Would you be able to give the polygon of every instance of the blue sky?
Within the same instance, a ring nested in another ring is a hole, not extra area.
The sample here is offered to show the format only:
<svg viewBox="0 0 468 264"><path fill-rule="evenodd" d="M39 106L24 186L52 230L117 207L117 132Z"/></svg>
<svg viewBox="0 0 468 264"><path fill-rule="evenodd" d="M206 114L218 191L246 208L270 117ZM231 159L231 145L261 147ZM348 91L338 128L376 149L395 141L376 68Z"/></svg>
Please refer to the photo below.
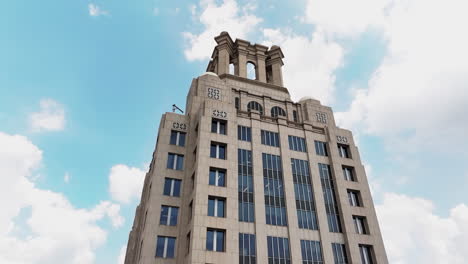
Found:
<svg viewBox="0 0 468 264"><path fill-rule="evenodd" d="M170 110L173 103L183 107L191 80L204 72L214 44L213 37L226 30L231 36L269 45L280 45L285 55L284 78L295 101L304 96L312 96L333 107L339 125L354 131L370 181L390 263L464 263L468 256L463 247L468 241L468 170L467 166L468 98L468 40L464 27L468 22L463 10L467 7L463 1L377 0L342 1L338 0L264 1L225 0L221 1L52 1L0 1L0 176L3 182L0 190L0 263L80 263L120 263L141 190L141 184L153 151L161 114Z"/></svg>

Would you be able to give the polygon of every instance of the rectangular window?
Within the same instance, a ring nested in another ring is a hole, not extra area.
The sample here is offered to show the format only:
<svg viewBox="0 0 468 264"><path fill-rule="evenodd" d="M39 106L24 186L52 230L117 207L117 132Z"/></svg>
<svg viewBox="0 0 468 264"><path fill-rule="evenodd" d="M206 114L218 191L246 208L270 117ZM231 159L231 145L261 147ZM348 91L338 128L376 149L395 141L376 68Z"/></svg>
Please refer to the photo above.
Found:
<svg viewBox="0 0 468 264"><path fill-rule="evenodd" d="M318 141L314 141L316 152L317 155L324 156L328 156L327 145L326 147L326 142Z"/></svg>
<svg viewBox="0 0 468 264"><path fill-rule="evenodd" d="M226 135L227 129L227 122L226 120L222 120L213 118L212 120L211 127L211 132L214 133Z"/></svg>
<svg viewBox="0 0 468 264"><path fill-rule="evenodd" d="M279 135L278 133L264 130L261 130L261 144L267 145L270 146L278 147L280 146L279 139Z"/></svg>
<svg viewBox="0 0 468 264"><path fill-rule="evenodd" d="M283 177L283 173L281 161L281 157L275 155L263 153L262 156L263 165L264 187L265 202L266 218L266 223L272 225L287 226L286 210Z"/></svg>
<svg viewBox="0 0 468 264"><path fill-rule="evenodd" d="M333 181L330 170L330 166L326 164L319 163L319 169L325 204L328 221L329 229L330 232L342 232L339 216L338 205L337 207L336 198Z"/></svg>
<svg viewBox="0 0 468 264"><path fill-rule="evenodd" d="M163 194L169 196L179 197L180 196L181 180L170 178L165 178L164 189Z"/></svg>
<svg viewBox="0 0 468 264"><path fill-rule="evenodd" d="M267 236L268 258L268 263L283 264L290 264L291 262L290 257L289 242L288 238L277 237Z"/></svg>
<svg viewBox="0 0 468 264"><path fill-rule="evenodd" d="M226 159L226 148L227 148L226 144L212 142L211 145L210 152L210 156L211 158Z"/></svg>
<svg viewBox="0 0 468 264"><path fill-rule="evenodd" d="M184 158L184 156L179 154L170 153L168 154L167 167L168 169L179 170L183 170Z"/></svg>
<svg viewBox="0 0 468 264"><path fill-rule="evenodd" d="M161 225L176 226L177 224L178 212L179 208L178 207L166 206L164 204L161 208L160 223Z"/></svg>
<svg viewBox="0 0 468 264"><path fill-rule="evenodd" d="M256 262L256 251L255 238L255 234L249 234L239 233L239 264L255 264Z"/></svg>
<svg viewBox="0 0 468 264"><path fill-rule="evenodd" d="M361 207L362 205L360 194L360 192L355 190L347 190L348 197L350 205L354 207Z"/></svg>
<svg viewBox="0 0 468 264"><path fill-rule="evenodd" d="M342 166L342 167L344 178L347 181L355 181L354 168L349 166Z"/></svg>
<svg viewBox="0 0 468 264"><path fill-rule="evenodd" d="M293 178L295 194L298 222L299 228L309 229L316 230L318 229L315 206L312 189L311 180L308 161L295 159L291 159L291 162Z"/></svg>
<svg viewBox="0 0 468 264"><path fill-rule="evenodd" d="M170 144L172 145L183 146L181 147L185 146L185 142L186 134L185 132L176 131L172 130L171 133L170 140Z"/></svg>
<svg viewBox="0 0 468 264"><path fill-rule="evenodd" d="M298 122L298 115L296 110L293 110L293 120L294 122Z"/></svg>
<svg viewBox="0 0 468 264"><path fill-rule="evenodd" d="M235 107L236 109L240 109L240 101L239 97L235 97Z"/></svg>
<svg viewBox="0 0 468 264"><path fill-rule="evenodd" d="M244 222L254 222L255 217L254 212L254 193L253 176L252 155L252 151L242 149L238 149L238 213L239 221Z"/></svg>
<svg viewBox="0 0 468 264"><path fill-rule="evenodd" d="M351 158L350 152L349 149L349 145L342 144L338 144L338 149L340 157L345 158Z"/></svg>
<svg viewBox="0 0 468 264"><path fill-rule="evenodd" d="M362 216L353 216L354 226L355 224L355 229L356 233L361 234L369 234L367 227L367 225L366 218Z"/></svg>
<svg viewBox="0 0 468 264"><path fill-rule="evenodd" d="M238 128L238 140L244 141L251 142L251 129L250 127L242 126L239 125Z"/></svg>
<svg viewBox="0 0 468 264"><path fill-rule="evenodd" d="M226 170L216 168L212 168L211 166L209 173L209 185L223 187L225 186L225 182Z"/></svg>
<svg viewBox="0 0 468 264"><path fill-rule="evenodd" d="M291 150L303 152L307 152L306 142L304 138L295 136L288 136L289 145L289 149Z"/></svg>
<svg viewBox="0 0 468 264"><path fill-rule="evenodd" d="M206 248L209 251L225 252L225 230L215 229L207 229L207 233Z"/></svg>
<svg viewBox="0 0 468 264"><path fill-rule="evenodd" d="M334 257L334 263L337 264L348 264L348 263L345 244L336 243L332 243L332 249Z"/></svg>
<svg viewBox="0 0 468 264"><path fill-rule="evenodd" d="M361 263L364 264L372 264L374 263L373 252L372 246L368 245L359 245L359 249L361 257Z"/></svg>
<svg viewBox="0 0 468 264"><path fill-rule="evenodd" d="M323 260L320 243L319 241L303 240L301 240L301 248L303 264L322 264Z"/></svg>
<svg viewBox="0 0 468 264"><path fill-rule="evenodd" d="M209 196L208 201L208 216L219 217L225 217L225 205L226 201L225 198Z"/></svg>
<svg viewBox="0 0 468 264"><path fill-rule="evenodd" d="M174 237L158 236L157 239L156 257L167 258L174 258L175 254L175 246L176 238Z"/></svg>

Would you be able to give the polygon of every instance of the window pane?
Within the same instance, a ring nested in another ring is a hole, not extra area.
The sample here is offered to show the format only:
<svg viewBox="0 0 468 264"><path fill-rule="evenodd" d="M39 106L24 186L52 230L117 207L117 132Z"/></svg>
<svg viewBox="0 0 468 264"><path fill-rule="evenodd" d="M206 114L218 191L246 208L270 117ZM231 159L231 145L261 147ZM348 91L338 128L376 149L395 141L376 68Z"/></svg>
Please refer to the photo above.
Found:
<svg viewBox="0 0 468 264"><path fill-rule="evenodd" d="M175 155L173 154L168 154L167 168L169 169L173 169L174 167Z"/></svg>
<svg viewBox="0 0 468 264"><path fill-rule="evenodd" d="M217 216L220 217L225 217L224 212L224 203L226 203L222 200L218 200L217 205L218 209L217 207Z"/></svg>
<svg viewBox="0 0 468 264"><path fill-rule="evenodd" d="M169 211L169 207L165 206L162 206L161 211L160 220L160 224L165 225L167 225L168 215Z"/></svg>
<svg viewBox="0 0 468 264"><path fill-rule="evenodd" d="M164 190L163 194L166 195L170 195L171 191L171 186L172 180L168 178L165 178L164 189Z"/></svg>
<svg viewBox="0 0 468 264"><path fill-rule="evenodd" d="M225 172L223 171L218 171L218 186L225 186Z"/></svg>
<svg viewBox="0 0 468 264"><path fill-rule="evenodd" d="M179 138L179 146L185 146L185 141L186 133L180 133Z"/></svg>
<svg viewBox="0 0 468 264"><path fill-rule="evenodd" d="M178 213L178 209L177 207L173 207L171 208L171 212L170 225L172 226L176 226L177 224Z"/></svg>
<svg viewBox="0 0 468 264"><path fill-rule="evenodd" d="M180 190L181 184L181 180L176 180L174 179L173 196L178 197L180 196Z"/></svg>
<svg viewBox="0 0 468 264"><path fill-rule="evenodd" d="M208 203L208 216L215 216L214 210L215 208L215 199L211 198L209 198Z"/></svg>
<svg viewBox="0 0 468 264"><path fill-rule="evenodd" d="M171 131L170 142L171 145L176 145L177 141L177 131Z"/></svg>
<svg viewBox="0 0 468 264"><path fill-rule="evenodd" d="M181 155L177 155L176 154L177 158L176 170L183 170L184 158L185 157Z"/></svg>
<svg viewBox="0 0 468 264"><path fill-rule="evenodd" d="M210 230L208 230L207 233L207 239L206 246L207 250L213 251L213 243L214 235L214 231Z"/></svg>
<svg viewBox="0 0 468 264"><path fill-rule="evenodd" d="M210 157L212 158L216 158L216 153L217 145L213 144L211 144L210 153Z"/></svg>
<svg viewBox="0 0 468 264"><path fill-rule="evenodd" d="M164 250L165 238L165 237L158 236L157 241L156 256L159 257L163 257Z"/></svg>
<svg viewBox="0 0 468 264"><path fill-rule="evenodd" d="M173 238L168 238L167 249L166 258L174 258L175 252L175 240L177 239Z"/></svg>
<svg viewBox="0 0 468 264"><path fill-rule="evenodd" d="M222 231L218 231L216 232L217 236L216 247L217 245L216 251L224 251L224 232Z"/></svg>
<svg viewBox="0 0 468 264"><path fill-rule="evenodd" d="M216 175L216 170L210 170L209 175L209 185L215 185Z"/></svg>
<svg viewBox="0 0 468 264"><path fill-rule="evenodd" d="M211 127L211 132L213 133L217 133L217 131L218 121L216 120L212 120Z"/></svg>
<svg viewBox="0 0 468 264"><path fill-rule="evenodd" d="M226 155L225 157L226 146L220 145L218 146L219 150L219 159L225 159Z"/></svg>

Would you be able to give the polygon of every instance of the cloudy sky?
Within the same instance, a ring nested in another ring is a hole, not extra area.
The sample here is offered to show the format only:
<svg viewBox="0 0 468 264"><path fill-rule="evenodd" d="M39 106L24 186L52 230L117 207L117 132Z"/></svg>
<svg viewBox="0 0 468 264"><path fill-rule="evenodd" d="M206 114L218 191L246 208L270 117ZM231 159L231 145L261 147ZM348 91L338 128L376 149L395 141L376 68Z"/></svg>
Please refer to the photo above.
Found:
<svg viewBox="0 0 468 264"><path fill-rule="evenodd" d="M214 45L213 37L226 30L231 36L269 45L281 45L285 55L284 77L286 86L295 100L308 94L333 107L340 126L354 131L370 181L390 263L404 264L425 263L466 263L468 259L468 151L468 65L467 2L460 0L306 0L284 1L277 0L171 1L165 0L118 1L2 0L0 7L0 264L56 264L121 263L145 173L151 158L161 114L170 110L173 102L183 107L191 79L203 73Z"/></svg>

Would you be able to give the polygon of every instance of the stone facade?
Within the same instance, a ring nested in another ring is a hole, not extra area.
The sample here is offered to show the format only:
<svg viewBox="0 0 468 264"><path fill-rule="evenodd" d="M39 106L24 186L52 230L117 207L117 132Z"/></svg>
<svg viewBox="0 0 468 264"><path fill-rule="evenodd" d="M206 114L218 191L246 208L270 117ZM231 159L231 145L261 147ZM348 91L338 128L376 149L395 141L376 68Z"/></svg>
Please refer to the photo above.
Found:
<svg viewBox="0 0 468 264"><path fill-rule="evenodd" d="M125 264L186 263L250 263L240 262L239 233L255 234L255 263L336 263L332 243L345 244L346 263L364 263L360 245L366 245L371 257L370 263L384 264L388 263L365 171L351 132L336 126L331 108L320 104L317 100L306 98L294 103L283 83L281 70L283 54L277 45L270 48L238 39L234 42L225 31L215 38L217 44L206 73L193 80L187 97L186 114L167 113L162 116L153 158L145 180L140 203L137 208L133 226L129 236ZM283 171L282 184L286 209L287 227L267 224L265 210L265 189L262 153L281 155L281 166ZM299 228L294 181L292 176L291 159L308 161L314 209L318 226L317 230ZM254 222L239 222L238 149L250 150L252 154L254 215ZM330 232L322 180L319 171L319 164L329 165L341 232ZM289 258L277 262L269 261L267 236L288 238ZM316 262L303 262L301 240L319 241L320 257ZM224 232L223 250L219 252L207 250L207 229L216 229ZM208 196L225 198L224 217L208 216ZM177 224L172 226L160 224L162 205L178 207ZM209 171L211 167L224 169L226 174L224 187L209 185ZM165 178L181 179L180 196L163 195ZM279 133L279 148L261 143L261 130ZM226 159L210 158L211 142L223 143L226 148ZM183 155L184 162L182 170L168 169L168 153ZM158 236L175 238L173 257L167 245L163 246L160 253L156 253ZM288 136L296 136L304 139L307 147L306 151L291 150ZM177 131L187 133L184 147L170 144L171 133ZM238 125L251 128L251 141L238 140ZM212 132L213 117L227 125L225 134ZM247 79L246 62L255 64L256 80ZM354 216L364 219L365 234L358 234ZM325 142L327 155L317 155L315 141ZM350 206L349 189L358 193L359 206ZM345 180L343 167L352 168L354 181ZM285 115L271 116L271 109L276 106L284 109ZM263 107L263 112L248 108L253 100ZM340 155L338 145L348 149L349 159ZM230 72L230 64L234 65L234 72Z"/></svg>

